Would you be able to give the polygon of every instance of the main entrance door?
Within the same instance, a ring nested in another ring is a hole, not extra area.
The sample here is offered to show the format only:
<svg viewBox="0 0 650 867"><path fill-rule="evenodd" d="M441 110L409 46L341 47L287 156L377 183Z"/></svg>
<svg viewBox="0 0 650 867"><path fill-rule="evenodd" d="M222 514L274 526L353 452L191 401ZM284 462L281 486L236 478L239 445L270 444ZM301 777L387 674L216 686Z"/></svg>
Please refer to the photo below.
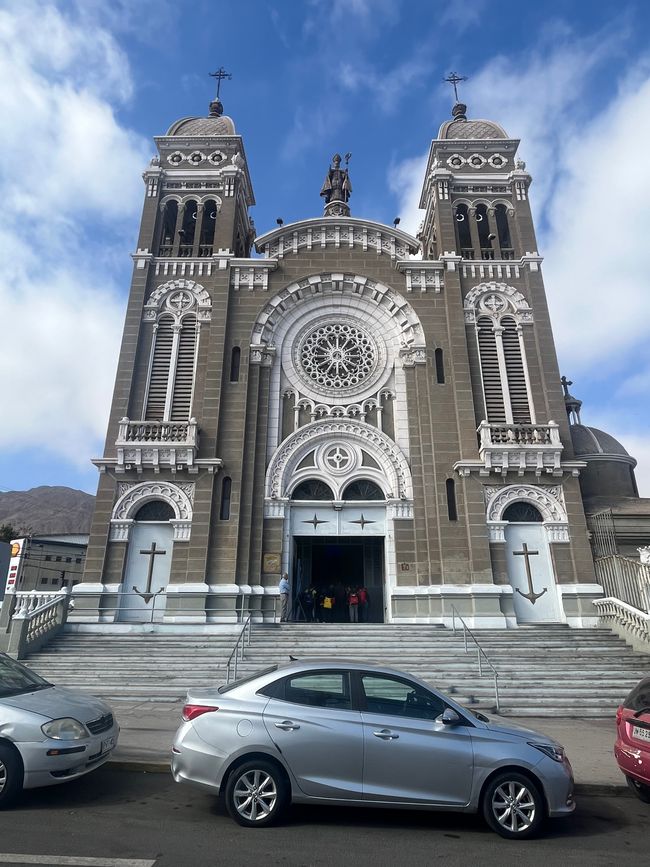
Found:
<svg viewBox="0 0 650 867"><path fill-rule="evenodd" d="M384 622L384 537L314 537L305 537L294 537L294 554L293 583L296 600L294 611L295 619L305 619L299 603L300 594L309 587L314 587L318 593L324 593L332 588L337 601L331 617L336 622L348 622L348 609L346 601L346 588L365 587L369 594L368 622Z"/></svg>

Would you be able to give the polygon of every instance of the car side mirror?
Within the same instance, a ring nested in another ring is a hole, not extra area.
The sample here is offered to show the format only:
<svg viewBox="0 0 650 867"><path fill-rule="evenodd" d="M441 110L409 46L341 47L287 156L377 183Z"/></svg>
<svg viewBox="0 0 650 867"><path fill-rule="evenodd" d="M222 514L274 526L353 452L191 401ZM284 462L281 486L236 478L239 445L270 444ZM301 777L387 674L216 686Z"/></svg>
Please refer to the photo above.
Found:
<svg viewBox="0 0 650 867"><path fill-rule="evenodd" d="M461 723L461 719L458 713L454 709L447 707L442 715L441 720L444 725L457 725Z"/></svg>

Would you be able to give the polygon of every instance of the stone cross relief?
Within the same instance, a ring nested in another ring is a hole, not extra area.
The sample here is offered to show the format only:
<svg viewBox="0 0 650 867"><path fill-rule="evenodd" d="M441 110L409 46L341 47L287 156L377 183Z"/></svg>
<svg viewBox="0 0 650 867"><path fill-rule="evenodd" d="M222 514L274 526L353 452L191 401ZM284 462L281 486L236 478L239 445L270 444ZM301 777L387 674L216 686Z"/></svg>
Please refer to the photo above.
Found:
<svg viewBox="0 0 650 867"><path fill-rule="evenodd" d="M525 566L529 592L524 594L519 588L515 588L516 592L528 600L534 605L538 598L545 594L548 588L543 588L540 593L535 593L532 578L530 562L530 557L539 554L539 551L529 551L526 543L522 543L522 550L517 552L512 552L516 556L523 556L525 559Z"/></svg>
<svg viewBox="0 0 650 867"><path fill-rule="evenodd" d="M149 561L146 588L144 592L139 591L135 584L132 589L143 598L144 602L148 603L155 594L151 592L151 587L155 558L158 555L164 555L167 553L165 549L160 550L156 548L156 541L152 541L150 550L145 550L141 549L139 553L149 556ZM158 593L162 592L162 588L159 592Z"/></svg>

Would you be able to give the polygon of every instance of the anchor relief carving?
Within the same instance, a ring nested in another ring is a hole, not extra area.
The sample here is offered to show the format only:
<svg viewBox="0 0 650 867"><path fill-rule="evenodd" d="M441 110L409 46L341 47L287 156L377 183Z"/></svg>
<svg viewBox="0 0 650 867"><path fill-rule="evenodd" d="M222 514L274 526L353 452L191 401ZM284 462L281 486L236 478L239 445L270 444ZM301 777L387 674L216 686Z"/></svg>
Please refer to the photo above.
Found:
<svg viewBox="0 0 650 867"><path fill-rule="evenodd" d="M543 588L538 594L534 590L530 562L530 556L539 555L539 551L529 551L526 543L524 541L521 551L514 551L512 555L519 556L523 556L524 558L529 593L523 593L519 588L515 588L516 592L528 600L534 605L537 600L547 592L548 588Z"/></svg>

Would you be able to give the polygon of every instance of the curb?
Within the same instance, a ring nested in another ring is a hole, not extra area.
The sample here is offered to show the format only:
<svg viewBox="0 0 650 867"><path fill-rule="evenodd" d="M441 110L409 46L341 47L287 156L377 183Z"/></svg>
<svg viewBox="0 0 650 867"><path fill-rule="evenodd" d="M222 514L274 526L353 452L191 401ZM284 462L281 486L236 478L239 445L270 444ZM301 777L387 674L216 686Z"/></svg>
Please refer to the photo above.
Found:
<svg viewBox="0 0 650 867"><path fill-rule="evenodd" d="M148 773L167 774L171 773L169 762L131 759L111 759L105 765L113 770ZM576 796L595 797L635 797L626 785L608 784L576 783L574 790Z"/></svg>

